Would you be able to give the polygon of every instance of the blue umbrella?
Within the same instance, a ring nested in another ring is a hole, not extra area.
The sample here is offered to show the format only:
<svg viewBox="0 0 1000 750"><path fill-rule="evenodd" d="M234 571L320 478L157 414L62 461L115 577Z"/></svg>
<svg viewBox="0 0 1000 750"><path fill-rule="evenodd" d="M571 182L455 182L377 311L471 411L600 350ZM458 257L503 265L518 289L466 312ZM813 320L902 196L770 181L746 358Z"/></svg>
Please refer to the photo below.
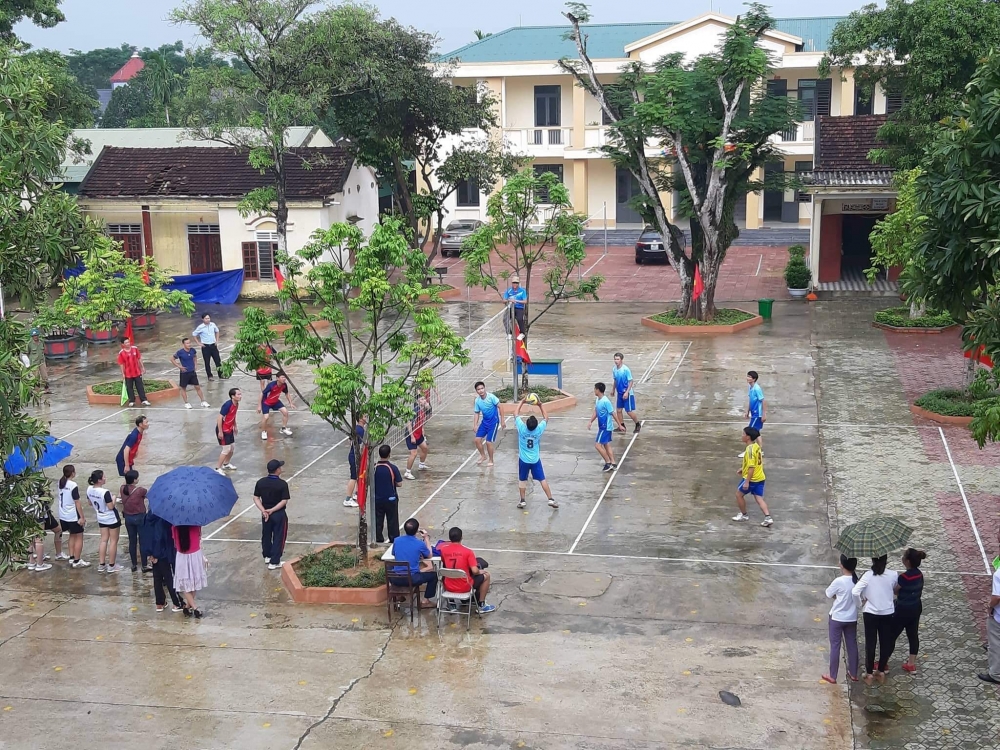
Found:
<svg viewBox="0 0 1000 750"><path fill-rule="evenodd" d="M181 466L157 478L148 492L149 511L175 526L182 525L203 526L229 515L238 498L238 494L229 478L218 474L210 468L198 466Z"/></svg>
<svg viewBox="0 0 1000 750"><path fill-rule="evenodd" d="M49 468L57 465L69 457L73 449L72 445L49 435L44 437L44 442L38 454L30 465L37 469ZM4 470L11 475L20 474L29 468L29 462L19 445L14 450L4 463Z"/></svg>

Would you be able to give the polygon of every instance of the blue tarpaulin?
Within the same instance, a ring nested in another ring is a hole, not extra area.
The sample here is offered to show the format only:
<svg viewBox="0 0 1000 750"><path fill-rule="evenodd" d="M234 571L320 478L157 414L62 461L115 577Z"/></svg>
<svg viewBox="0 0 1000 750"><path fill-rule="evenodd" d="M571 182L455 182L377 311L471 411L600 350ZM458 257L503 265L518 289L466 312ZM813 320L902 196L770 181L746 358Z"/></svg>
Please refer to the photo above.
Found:
<svg viewBox="0 0 1000 750"><path fill-rule="evenodd" d="M236 302L243 284L244 270L235 270L173 277L173 282L164 287L167 291L178 290L191 294L195 303L208 303L231 304Z"/></svg>

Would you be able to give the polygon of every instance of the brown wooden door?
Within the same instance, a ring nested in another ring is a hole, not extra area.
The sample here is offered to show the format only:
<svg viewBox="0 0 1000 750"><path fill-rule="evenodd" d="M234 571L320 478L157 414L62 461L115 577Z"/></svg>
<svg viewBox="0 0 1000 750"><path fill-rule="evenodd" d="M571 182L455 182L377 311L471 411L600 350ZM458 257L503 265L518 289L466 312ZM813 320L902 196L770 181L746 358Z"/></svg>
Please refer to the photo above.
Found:
<svg viewBox="0 0 1000 750"><path fill-rule="evenodd" d="M222 271L221 236L213 234L189 234L189 245L190 273L195 274Z"/></svg>

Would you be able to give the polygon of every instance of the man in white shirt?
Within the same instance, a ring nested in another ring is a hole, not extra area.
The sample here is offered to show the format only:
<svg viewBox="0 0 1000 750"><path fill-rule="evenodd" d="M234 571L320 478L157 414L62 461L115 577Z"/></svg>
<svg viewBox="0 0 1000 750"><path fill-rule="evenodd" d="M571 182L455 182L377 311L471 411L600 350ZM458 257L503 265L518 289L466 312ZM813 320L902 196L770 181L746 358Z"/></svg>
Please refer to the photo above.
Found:
<svg viewBox="0 0 1000 750"><path fill-rule="evenodd" d="M994 684L1000 684L1000 566L993 572L991 594L988 605L987 629L988 645L988 672L978 674L979 679Z"/></svg>
<svg viewBox="0 0 1000 750"><path fill-rule="evenodd" d="M218 326L212 322L210 314L204 313L202 317L202 323L193 331L192 335L200 344L207 377L209 381L213 380L213 375L210 362L215 361L217 371L221 367L221 359L217 341L221 336Z"/></svg>

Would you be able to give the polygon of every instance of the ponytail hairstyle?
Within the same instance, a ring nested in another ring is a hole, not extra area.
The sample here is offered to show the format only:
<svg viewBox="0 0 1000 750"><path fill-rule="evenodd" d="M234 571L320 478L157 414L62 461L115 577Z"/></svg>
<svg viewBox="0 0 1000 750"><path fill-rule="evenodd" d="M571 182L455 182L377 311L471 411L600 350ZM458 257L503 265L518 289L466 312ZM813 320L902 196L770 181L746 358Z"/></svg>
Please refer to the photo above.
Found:
<svg viewBox="0 0 1000 750"><path fill-rule="evenodd" d="M911 568L919 568L921 561L927 557L926 552L911 547L904 552L903 557L909 564Z"/></svg>
<svg viewBox="0 0 1000 750"><path fill-rule="evenodd" d="M138 480L139 475L136 470L132 469L125 473L125 485L122 489L122 493L124 496L128 496L133 488L133 487Z"/></svg>
<svg viewBox="0 0 1000 750"><path fill-rule="evenodd" d="M176 527L178 533L179 551L183 553L188 553L191 546L190 531L192 526L186 525L180 525Z"/></svg>
<svg viewBox="0 0 1000 750"><path fill-rule="evenodd" d="M72 477L75 472L75 466L71 465L65 465L63 468L63 476L59 480L58 485L60 489L64 489L68 480Z"/></svg>
<svg viewBox="0 0 1000 750"><path fill-rule="evenodd" d="M843 554L840 556L840 565L846 570L850 572L854 583L857 583L858 579L856 571L857 565L858 563L857 558L850 558Z"/></svg>
<svg viewBox="0 0 1000 750"><path fill-rule="evenodd" d="M102 479L104 478L104 472L98 469L93 471L88 480L88 485L94 485Z"/></svg>
<svg viewBox="0 0 1000 750"><path fill-rule="evenodd" d="M872 558L872 565L871 570L874 575L879 576L884 573L887 565L887 555L883 555L876 558Z"/></svg>

